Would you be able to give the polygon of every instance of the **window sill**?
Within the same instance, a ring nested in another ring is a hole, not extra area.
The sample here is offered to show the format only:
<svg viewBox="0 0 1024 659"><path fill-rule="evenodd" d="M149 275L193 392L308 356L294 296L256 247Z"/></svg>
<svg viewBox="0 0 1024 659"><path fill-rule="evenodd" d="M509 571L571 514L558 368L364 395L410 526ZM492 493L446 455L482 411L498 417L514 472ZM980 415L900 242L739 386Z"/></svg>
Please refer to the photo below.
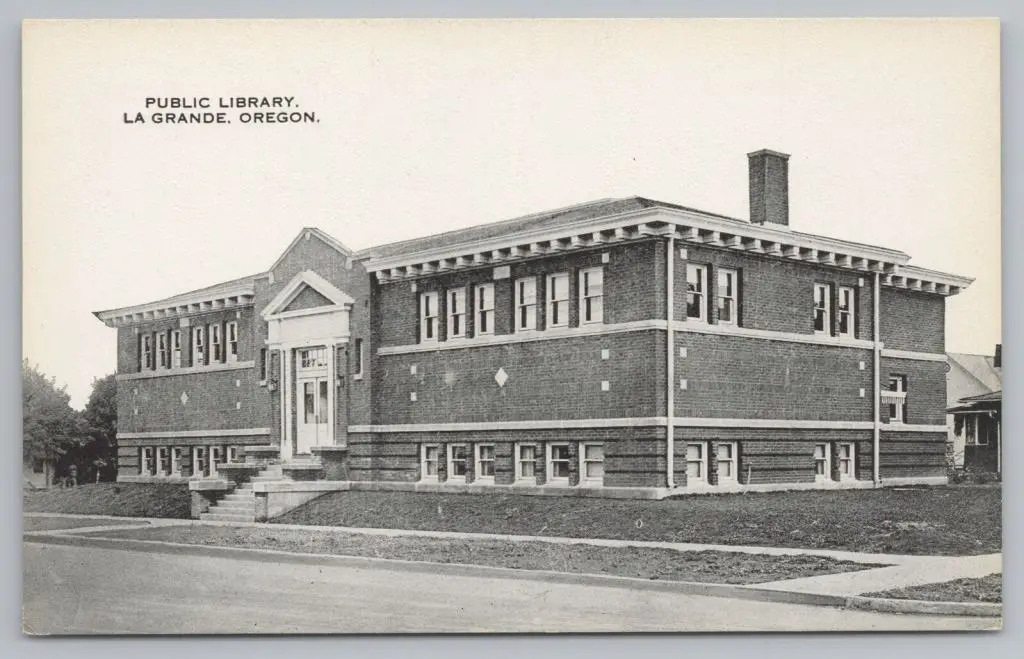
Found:
<svg viewBox="0 0 1024 659"><path fill-rule="evenodd" d="M362 381L364 377L362 373L357 373L359 374L354 374L352 377L353 381Z"/></svg>
<svg viewBox="0 0 1024 659"><path fill-rule="evenodd" d="M123 373L116 375L116 380L120 381L197 374L246 369L255 367L255 361L244 361L246 362L223 363L176 369L166 369L150 370L132 373Z"/></svg>

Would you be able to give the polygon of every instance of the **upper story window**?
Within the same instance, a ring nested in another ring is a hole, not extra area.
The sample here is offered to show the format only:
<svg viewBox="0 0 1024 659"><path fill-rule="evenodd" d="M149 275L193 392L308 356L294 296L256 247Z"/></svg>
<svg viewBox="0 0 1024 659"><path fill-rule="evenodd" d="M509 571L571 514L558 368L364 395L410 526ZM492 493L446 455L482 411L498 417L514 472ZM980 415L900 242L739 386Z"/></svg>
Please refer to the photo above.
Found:
<svg viewBox="0 0 1024 659"><path fill-rule="evenodd" d="M192 359L192 366L200 366L205 364L205 328L201 326L193 328Z"/></svg>
<svg viewBox="0 0 1024 659"><path fill-rule="evenodd" d="M516 280L515 285L516 316L515 325L517 331L531 330L536 329L536 277L530 277Z"/></svg>
<svg viewBox="0 0 1024 659"><path fill-rule="evenodd" d="M298 355L298 367L301 369L319 369L326 368L327 364L327 349L324 347L301 349Z"/></svg>
<svg viewBox="0 0 1024 659"><path fill-rule="evenodd" d="M268 370L268 353L267 348L260 348L259 373L261 383L263 383L267 380Z"/></svg>
<svg viewBox="0 0 1024 659"><path fill-rule="evenodd" d="M225 324L225 328L227 347L226 362L237 362L239 354L238 329L238 323L235 321L231 321Z"/></svg>
<svg viewBox="0 0 1024 659"><path fill-rule="evenodd" d="M223 362L223 346L221 330L221 326L218 324L210 325L210 340L212 352L211 355L211 362L218 363Z"/></svg>
<svg viewBox="0 0 1024 659"><path fill-rule="evenodd" d="M464 337L466 332L466 288L459 288L447 291L447 300L448 304L447 309L448 320L447 331L447 339Z"/></svg>
<svg viewBox="0 0 1024 659"><path fill-rule="evenodd" d="M581 324L590 323L603 323L603 269L598 267L580 270L580 281L579 285L580 295L580 306L579 315Z"/></svg>
<svg viewBox="0 0 1024 659"><path fill-rule="evenodd" d="M356 338L354 342L353 353L353 376L360 379L363 375L363 340L360 338Z"/></svg>
<svg viewBox="0 0 1024 659"><path fill-rule="evenodd" d="M890 423L905 423L907 415L907 401L908 383L906 375L894 374L889 375L889 382L888 391L883 393L883 400L889 404L889 419Z"/></svg>
<svg viewBox="0 0 1024 659"><path fill-rule="evenodd" d="M147 333L142 335L141 340L141 364L142 368L148 370L153 368L153 361L152 338L151 334Z"/></svg>
<svg viewBox="0 0 1024 659"><path fill-rule="evenodd" d="M830 306L832 294L832 288L830 284L822 284L816 283L814 286L814 329L815 333L824 334L831 334Z"/></svg>
<svg viewBox="0 0 1024 659"><path fill-rule="evenodd" d="M168 334L167 332L161 332L157 334L158 356L158 360L159 368L164 369L169 368Z"/></svg>
<svg viewBox="0 0 1024 659"><path fill-rule="evenodd" d="M438 292L425 292L420 294L420 338L421 342L437 341Z"/></svg>
<svg viewBox="0 0 1024 659"><path fill-rule="evenodd" d="M475 308L476 318L475 335L484 335L493 334L494 330L494 287L493 283L475 285Z"/></svg>
<svg viewBox="0 0 1024 659"><path fill-rule="evenodd" d="M181 368L181 330L172 330L170 334L171 338L171 368Z"/></svg>
<svg viewBox="0 0 1024 659"><path fill-rule="evenodd" d="M686 269L687 281L687 319L706 322L707 318L707 276L708 270L707 265L688 264Z"/></svg>
<svg viewBox="0 0 1024 659"><path fill-rule="evenodd" d="M840 336L855 337L855 323L856 319L855 314L855 289L851 287L839 287L838 292L837 317L838 323L838 332Z"/></svg>
<svg viewBox="0 0 1024 659"><path fill-rule="evenodd" d="M569 279L567 273L558 273L547 276L547 294L546 323L548 327L568 326L569 289Z"/></svg>
<svg viewBox="0 0 1024 659"><path fill-rule="evenodd" d="M738 274L736 270L722 268L718 270L718 323L735 325L737 322Z"/></svg>

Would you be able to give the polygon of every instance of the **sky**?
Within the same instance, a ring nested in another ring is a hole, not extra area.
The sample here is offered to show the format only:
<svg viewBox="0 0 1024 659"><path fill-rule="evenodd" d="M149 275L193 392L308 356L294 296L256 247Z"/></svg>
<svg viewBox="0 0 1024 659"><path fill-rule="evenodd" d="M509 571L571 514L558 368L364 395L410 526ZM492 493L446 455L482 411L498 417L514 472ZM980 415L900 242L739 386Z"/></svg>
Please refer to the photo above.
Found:
<svg viewBox="0 0 1024 659"><path fill-rule="evenodd" d="M790 154L790 224L796 230L899 249L911 255L911 264L976 278L972 287L947 302L947 350L990 354L1001 340L999 64L998 22L987 20L848 20L366 21L70 22L26 25L23 44L23 355L67 388L75 408L85 405L93 379L116 370L116 332L93 317L95 311L142 303L267 269L304 226L318 226L354 250L601 198L637 195L748 219L747 153L766 147ZM314 112L317 123L243 124L238 110L225 111L230 124L177 125L155 124L145 99L240 97L291 97L300 112Z"/></svg>

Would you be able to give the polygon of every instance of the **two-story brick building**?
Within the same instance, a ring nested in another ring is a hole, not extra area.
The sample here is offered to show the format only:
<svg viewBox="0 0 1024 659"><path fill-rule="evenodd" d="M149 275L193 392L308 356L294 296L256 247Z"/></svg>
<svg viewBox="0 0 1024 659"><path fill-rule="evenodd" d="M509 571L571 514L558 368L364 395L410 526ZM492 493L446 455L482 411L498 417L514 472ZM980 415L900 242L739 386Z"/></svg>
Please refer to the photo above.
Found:
<svg viewBox="0 0 1024 659"><path fill-rule="evenodd" d="M316 228L304 229L267 271L156 302L96 313L118 331L119 475L122 480L211 477L244 446L326 481L410 489L633 496L788 487L853 487L895 483L944 481L945 405L944 302L972 280L909 265L904 252L799 232L788 226L788 155L766 150L748 154L751 216L749 222L639 197L603 200L356 252Z"/></svg>

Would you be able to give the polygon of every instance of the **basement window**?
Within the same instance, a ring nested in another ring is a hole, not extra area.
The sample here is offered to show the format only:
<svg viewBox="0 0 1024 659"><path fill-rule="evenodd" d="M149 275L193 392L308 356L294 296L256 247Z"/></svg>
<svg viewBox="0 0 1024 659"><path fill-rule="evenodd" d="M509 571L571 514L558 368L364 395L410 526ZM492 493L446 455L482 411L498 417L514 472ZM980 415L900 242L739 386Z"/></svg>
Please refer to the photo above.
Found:
<svg viewBox="0 0 1024 659"><path fill-rule="evenodd" d="M828 443L816 443L814 447L815 478L816 482L825 482L831 479L831 455Z"/></svg>
<svg viewBox="0 0 1024 659"><path fill-rule="evenodd" d="M516 481L535 481L536 473L536 457L537 459L536 445L532 444L516 444Z"/></svg>
<svg viewBox="0 0 1024 659"><path fill-rule="evenodd" d="M686 462L687 484L698 484L707 482L707 450L706 443L702 442L688 443L686 446Z"/></svg>
<svg viewBox="0 0 1024 659"><path fill-rule="evenodd" d="M474 471L475 481L494 482L495 445L491 444L475 444L475 467Z"/></svg>
<svg viewBox="0 0 1024 659"><path fill-rule="evenodd" d="M850 442L837 443L837 455L840 480L853 480L856 478L855 467L855 451L854 444Z"/></svg>
<svg viewBox="0 0 1024 659"><path fill-rule="evenodd" d="M604 470L604 450L603 443L585 443L581 445L580 455L581 461L581 472L582 480L592 483L599 484L603 482Z"/></svg>
<svg viewBox="0 0 1024 659"><path fill-rule="evenodd" d="M547 458L547 476L549 482L568 481L570 470L570 464L569 445L566 443L549 443L547 446L548 453Z"/></svg>
<svg viewBox="0 0 1024 659"><path fill-rule="evenodd" d="M439 459L440 447L437 445L422 445L421 450L421 479L435 481L438 479L439 469Z"/></svg>
<svg viewBox="0 0 1024 659"><path fill-rule="evenodd" d="M448 444L448 481L460 481L464 482L467 474L468 458L468 447L464 444Z"/></svg>
<svg viewBox="0 0 1024 659"><path fill-rule="evenodd" d="M718 475L718 482L723 483L736 482L737 478L737 444L732 442L718 443L716 447L716 456Z"/></svg>

